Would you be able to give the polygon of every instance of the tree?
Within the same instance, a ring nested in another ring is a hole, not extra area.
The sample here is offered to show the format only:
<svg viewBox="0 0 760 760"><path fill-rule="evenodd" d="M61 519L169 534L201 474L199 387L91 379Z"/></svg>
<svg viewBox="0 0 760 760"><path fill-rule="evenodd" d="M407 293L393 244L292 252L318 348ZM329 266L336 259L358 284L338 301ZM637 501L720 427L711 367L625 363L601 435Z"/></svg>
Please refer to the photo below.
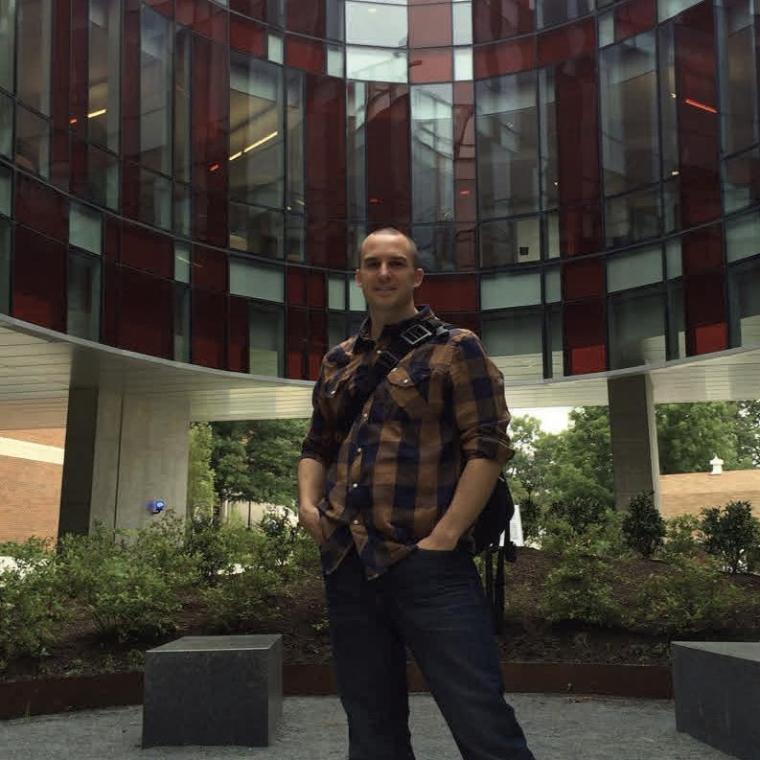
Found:
<svg viewBox="0 0 760 760"><path fill-rule="evenodd" d="M521 514L523 504L532 498L532 493L536 489L540 475L536 467L535 458L535 446L543 434L538 419L529 415L513 417L510 423L509 433L515 453L507 465L506 472L510 486L515 502L521 506Z"/></svg>
<svg viewBox="0 0 760 760"><path fill-rule="evenodd" d="M751 462L753 467L760 467L760 400L737 402L737 420L738 452L741 458Z"/></svg>
<svg viewBox="0 0 760 760"><path fill-rule="evenodd" d="M206 423L192 423L189 432L189 456L187 502L188 510L191 512L200 508L209 510L213 507L215 498L214 485L214 472L211 466L212 448L212 433L210 425Z"/></svg>
<svg viewBox="0 0 760 760"><path fill-rule="evenodd" d="M622 524L623 535L628 546L645 558L649 558L662 546L666 531L665 523L654 503L653 493L649 491L637 495L630 502L627 513Z"/></svg>
<svg viewBox="0 0 760 760"><path fill-rule="evenodd" d="M721 557L731 573L735 575L741 567L750 570L750 565L757 555L760 538L760 521L753 517L751 503L744 501L733 501L726 504L723 508L715 507L703 510L700 528L705 537L704 547L708 553Z"/></svg>

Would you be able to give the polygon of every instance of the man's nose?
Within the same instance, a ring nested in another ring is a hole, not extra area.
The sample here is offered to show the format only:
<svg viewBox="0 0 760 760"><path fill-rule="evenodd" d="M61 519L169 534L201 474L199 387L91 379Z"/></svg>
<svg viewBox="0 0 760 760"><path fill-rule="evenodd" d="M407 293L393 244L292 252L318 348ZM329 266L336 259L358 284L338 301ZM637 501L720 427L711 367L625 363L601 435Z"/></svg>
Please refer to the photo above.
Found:
<svg viewBox="0 0 760 760"><path fill-rule="evenodd" d="M390 270L388 264L384 262L383 261L380 265L380 275L382 276L386 276L389 274Z"/></svg>

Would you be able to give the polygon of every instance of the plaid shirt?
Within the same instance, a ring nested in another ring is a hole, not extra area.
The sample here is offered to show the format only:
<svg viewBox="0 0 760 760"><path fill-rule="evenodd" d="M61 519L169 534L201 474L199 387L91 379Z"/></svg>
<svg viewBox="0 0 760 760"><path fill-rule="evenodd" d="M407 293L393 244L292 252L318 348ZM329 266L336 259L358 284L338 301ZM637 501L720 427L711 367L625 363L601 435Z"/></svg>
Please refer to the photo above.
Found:
<svg viewBox="0 0 760 760"><path fill-rule="evenodd" d="M496 460L503 466L513 454L506 431L509 420L502 375L487 356L479 339L470 330L455 328L412 349L379 384L347 431L346 413L366 378L378 351L387 347L393 337L415 322L432 315L429 307L423 307L414 318L385 328L376 344L370 337L370 324L367 318L358 333L327 352L313 394L313 413L310 429L303 444L302 457L318 460L326 469L325 493L318 505L323 536L322 559L325 572L333 572L354 544L370 578L381 575L391 564L410 554L419 540L429 535L451 502L460 474L467 460L478 457Z"/></svg>

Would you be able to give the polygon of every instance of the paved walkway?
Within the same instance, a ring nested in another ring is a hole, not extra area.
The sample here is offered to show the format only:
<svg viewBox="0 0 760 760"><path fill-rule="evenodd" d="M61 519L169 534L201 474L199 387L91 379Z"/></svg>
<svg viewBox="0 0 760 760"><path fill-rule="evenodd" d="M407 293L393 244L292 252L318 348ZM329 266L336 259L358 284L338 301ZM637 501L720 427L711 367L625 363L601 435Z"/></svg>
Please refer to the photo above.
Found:
<svg viewBox="0 0 760 760"><path fill-rule="evenodd" d="M118 708L0 722L0 759L9 760L156 760L163 758L190 760L217 758L224 760L243 758L250 760L345 760L345 723L339 702L334 697L300 697L285 699L284 716L276 742L269 748L159 748L140 750L141 707ZM511 700L525 729L537 760L721 760L727 756L676 731L672 702L536 695L514 695ZM434 703L428 695L416 695L412 697L412 729L417 760L459 760L460 756Z"/></svg>

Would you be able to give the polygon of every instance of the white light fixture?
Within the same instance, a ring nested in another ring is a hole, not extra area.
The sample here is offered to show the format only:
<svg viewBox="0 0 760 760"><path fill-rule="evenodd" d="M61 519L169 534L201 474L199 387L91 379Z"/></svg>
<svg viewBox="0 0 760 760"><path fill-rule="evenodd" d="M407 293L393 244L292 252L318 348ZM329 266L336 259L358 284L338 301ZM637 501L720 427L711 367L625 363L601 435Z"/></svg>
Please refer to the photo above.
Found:
<svg viewBox="0 0 760 760"><path fill-rule="evenodd" d="M256 141L242 150L230 156L229 160L232 161L268 142L278 136L279 132L276 129L275 131Z"/></svg>
<svg viewBox="0 0 760 760"><path fill-rule="evenodd" d="M94 118L100 116L101 116L107 113L107 109L102 109L89 113L88 113L87 117L90 118Z"/></svg>

